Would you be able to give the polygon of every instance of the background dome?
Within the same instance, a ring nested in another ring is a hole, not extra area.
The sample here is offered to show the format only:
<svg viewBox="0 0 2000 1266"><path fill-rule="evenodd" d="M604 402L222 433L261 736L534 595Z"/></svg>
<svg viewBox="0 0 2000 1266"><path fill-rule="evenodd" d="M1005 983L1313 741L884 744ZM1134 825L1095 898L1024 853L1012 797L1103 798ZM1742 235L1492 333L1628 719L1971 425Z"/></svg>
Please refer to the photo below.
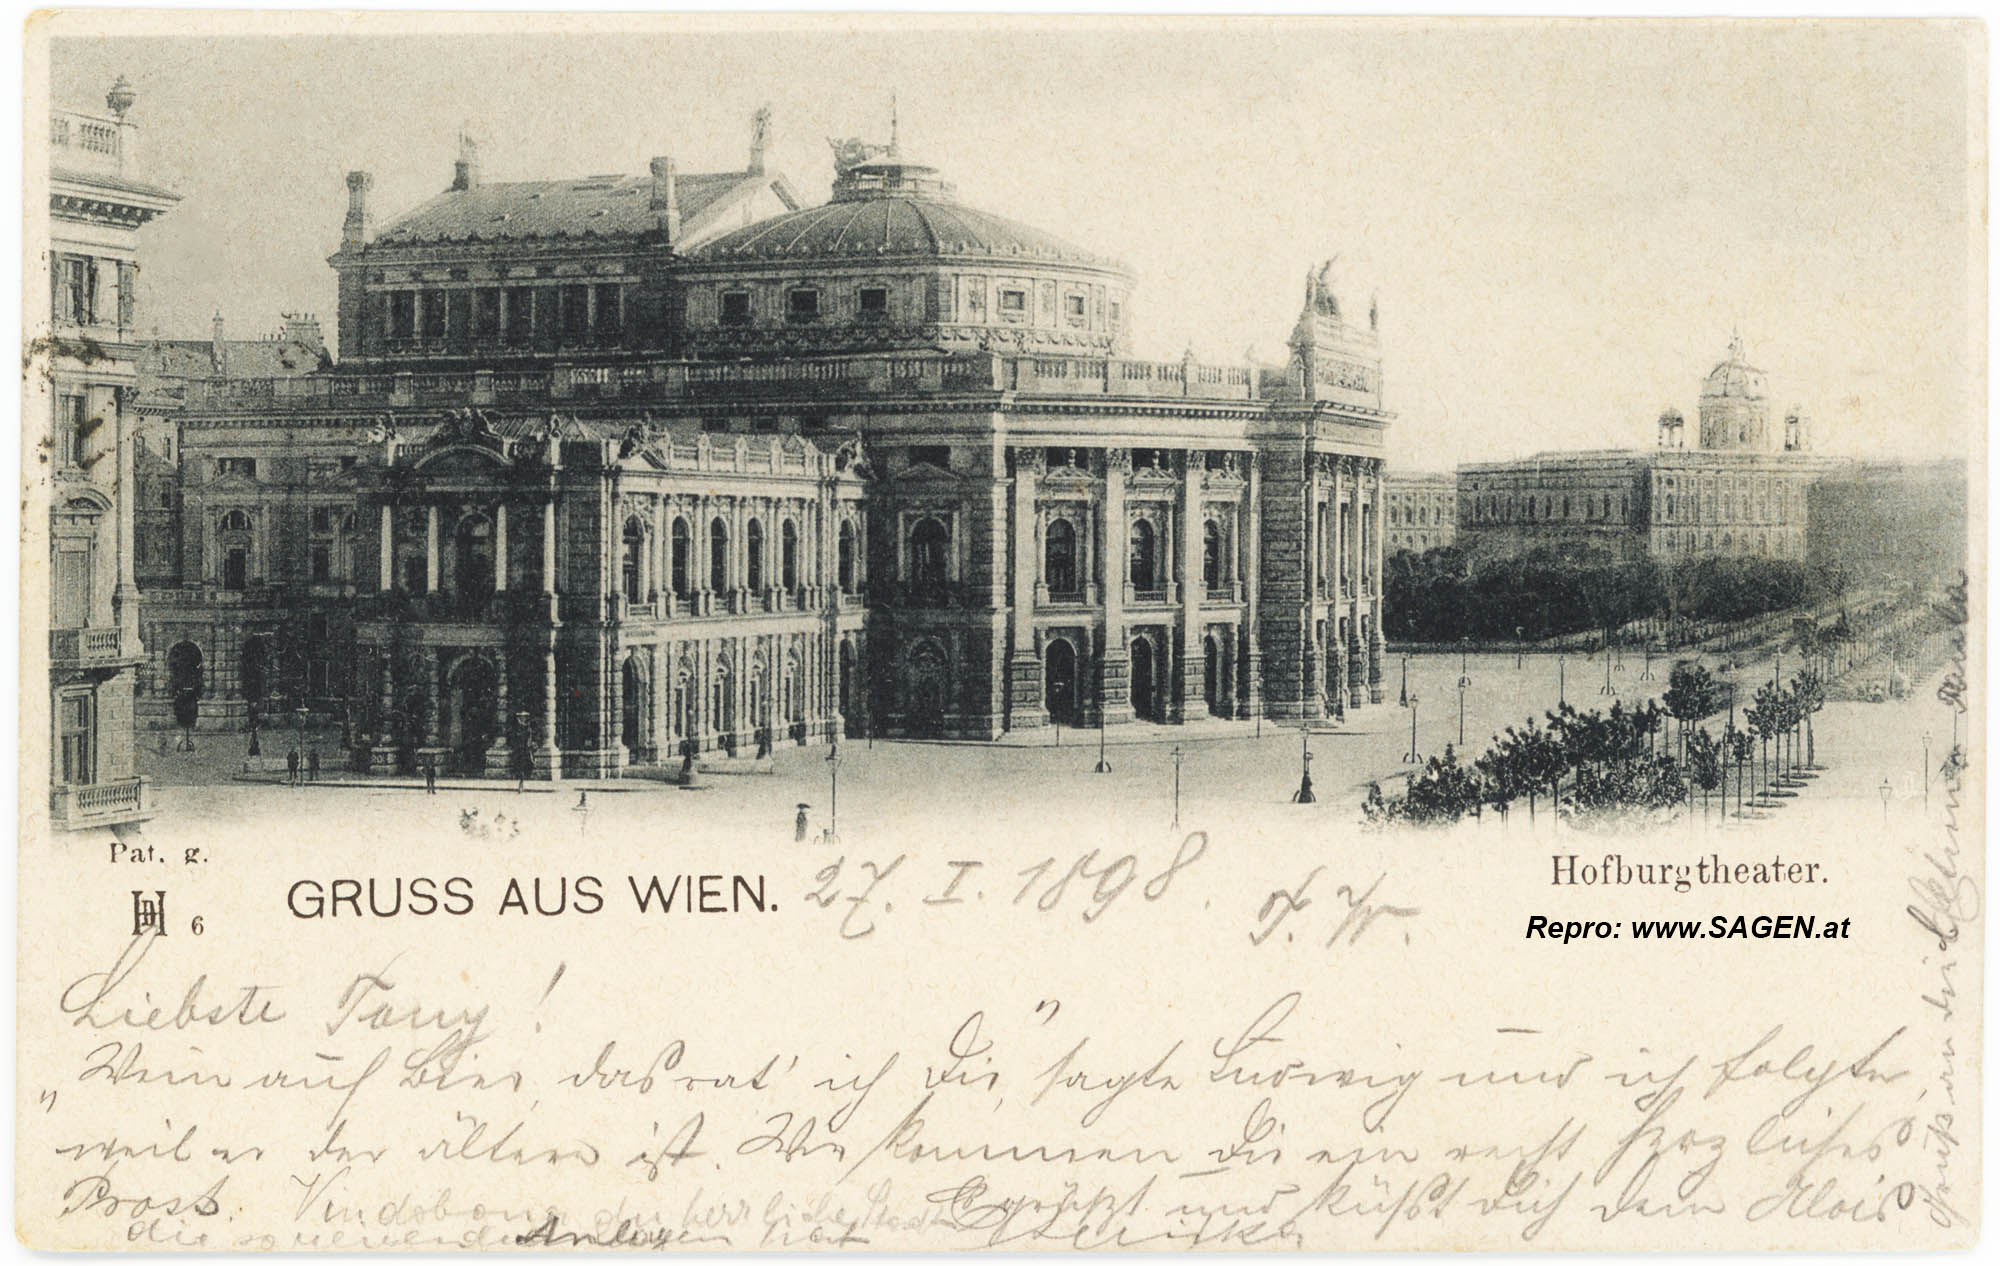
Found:
<svg viewBox="0 0 2000 1266"><path fill-rule="evenodd" d="M1748 365L1744 358L1744 349L1740 338L1732 338L1727 358L1715 366L1705 379L1702 393L1704 397L1724 396L1761 399L1766 396L1767 386L1764 372Z"/></svg>

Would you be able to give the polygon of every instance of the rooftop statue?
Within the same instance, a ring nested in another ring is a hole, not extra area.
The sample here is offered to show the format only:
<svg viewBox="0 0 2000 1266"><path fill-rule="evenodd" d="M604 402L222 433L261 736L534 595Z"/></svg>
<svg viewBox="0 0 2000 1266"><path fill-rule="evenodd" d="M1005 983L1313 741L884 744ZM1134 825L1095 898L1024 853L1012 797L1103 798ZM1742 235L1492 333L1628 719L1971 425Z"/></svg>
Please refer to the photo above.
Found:
<svg viewBox="0 0 2000 1266"><path fill-rule="evenodd" d="M843 173L863 164L875 157L889 153L891 147L869 143L857 137L840 139L828 137L828 143L833 151L836 170Z"/></svg>

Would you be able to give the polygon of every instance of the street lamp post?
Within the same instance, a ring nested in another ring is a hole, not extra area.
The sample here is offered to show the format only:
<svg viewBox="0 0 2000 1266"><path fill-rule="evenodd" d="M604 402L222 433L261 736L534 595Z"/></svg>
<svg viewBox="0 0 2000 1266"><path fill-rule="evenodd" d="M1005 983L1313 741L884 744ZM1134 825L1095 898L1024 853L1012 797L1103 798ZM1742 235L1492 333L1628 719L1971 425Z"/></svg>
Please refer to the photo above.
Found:
<svg viewBox="0 0 2000 1266"><path fill-rule="evenodd" d="M1399 690L1399 706L1408 707L1408 691L1407 674L1409 658L1408 654L1404 654L1402 658L1401 671L1401 682Z"/></svg>
<svg viewBox="0 0 2000 1266"><path fill-rule="evenodd" d="M1413 694L1410 698L1411 732L1410 746L1403 763L1410 763L1414 764L1417 760L1417 730L1419 697Z"/></svg>
<svg viewBox="0 0 2000 1266"><path fill-rule="evenodd" d="M1523 659L1524 647L1523 642L1524 626L1516 626L1515 632L1517 645L1516 662L1516 669L1523 668Z"/></svg>
<svg viewBox="0 0 2000 1266"><path fill-rule="evenodd" d="M531 758L528 751L529 725L532 718L528 710L522 709L515 714L517 733L514 749L511 755L517 777L517 793L525 793L525 779Z"/></svg>
<svg viewBox="0 0 2000 1266"><path fill-rule="evenodd" d="M1309 747L1310 730L1302 723L1301 729L1302 747L1302 773L1300 787L1294 798L1294 803L1303 804L1310 804L1315 802L1310 773L1310 765L1312 757Z"/></svg>
<svg viewBox="0 0 2000 1266"><path fill-rule="evenodd" d="M1559 652L1558 660L1559 670L1559 708L1566 703L1566 652Z"/></svg>
<svg viewBox="0 0 2000 1266"><path fill-rule="evenodd" d="M1177 830L1180 826L1180 812L1181 770L1184 753L1182 748L1178 743L1171 752L1174 762L1174 812L1172 825Z"/></svg>
<svg viewBox="0 0 2000 1266"><path fill-rule="evenodd" d="M830 815L829 824L822 836L822 842L829 844L837 844L840 840L837 832L838 812L838 771L840 764L837 742L830 745L826 762L829 770L830 784Z"/></svg>
<svg viewBox="0 0 2000 1266"><path fill-rule="evenodd" d="M1465 740L1465 701L1468 678L1462 676L1458 684L1458 743L1460 748L1464 748Z"/></svg>
<svg viewBox="0 0 2000 1266"><path fill-rule="evenodd" d="M302 767L305 759L306 744L305 735L305 726L309 713L309 709L303 701L294 709L298 720L298 741L296 749L298 758Z"/></svg>
<svg viewBox="0 0 2000 1266"><path fill-rule="evenodd" d="M1889 805L1894 792L1889 780L1885 777L1879 786L1878 791L1883 807L1883 814L1885 826L1889 823Z"/></svg>
<svg viewBox="0 0 2000 1266"><path fill-rule="evenodd" d="M1107 759L1106 750L1105 707L1105 692L1101 665L1099 675L1098 709L1100 745L1098 759L1094 771L1102 775L1111 772L1111 767Z"/></svg>

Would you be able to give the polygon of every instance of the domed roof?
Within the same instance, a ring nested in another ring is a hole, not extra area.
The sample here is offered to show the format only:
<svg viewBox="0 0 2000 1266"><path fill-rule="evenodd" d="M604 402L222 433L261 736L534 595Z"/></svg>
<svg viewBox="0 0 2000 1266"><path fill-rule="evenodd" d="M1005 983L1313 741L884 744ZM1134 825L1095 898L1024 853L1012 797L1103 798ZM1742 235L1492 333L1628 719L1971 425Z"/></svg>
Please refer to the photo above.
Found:
<svg viewBox="0 0 2000 1266"><path fill-rule="evenodd" d="M1712 369L1705 380L1701 395L1705 397L1734 397L1761 399L1765 397L1767 389L1766 377L1763 371L1749 366L1744 359L1744 348L1740 337L1732 337L1727 358Z"/></svg>
<svg viewBox="0 0 2000 1266"><path fill-rule="evenodd" d="M1119 261L1074 245L1044 231L958 203L949 184L935 178L935 169L891 154L882 158L864 156L842 164L829 203L756 222L703 245L691 257L698 262L837 260L899 256L940 257L1054 262L1127 271Z"/></svg>

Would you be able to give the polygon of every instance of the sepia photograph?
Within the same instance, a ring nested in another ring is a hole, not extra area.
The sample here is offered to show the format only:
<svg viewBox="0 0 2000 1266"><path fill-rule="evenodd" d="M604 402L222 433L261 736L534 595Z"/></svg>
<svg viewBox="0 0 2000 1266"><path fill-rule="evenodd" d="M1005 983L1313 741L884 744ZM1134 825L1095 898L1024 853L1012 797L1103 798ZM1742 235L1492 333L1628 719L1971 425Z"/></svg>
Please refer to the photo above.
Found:
<svg viewBox="0 0 2000 1266"><path fill-rule="evenodd" d="M16 1229L29 1248L96 1250L1893 1250L1970 1248L1980 1231L1986 595L1986 31L1969 20L1649 21L189 13L75 9L26 22Z"/></svg>

